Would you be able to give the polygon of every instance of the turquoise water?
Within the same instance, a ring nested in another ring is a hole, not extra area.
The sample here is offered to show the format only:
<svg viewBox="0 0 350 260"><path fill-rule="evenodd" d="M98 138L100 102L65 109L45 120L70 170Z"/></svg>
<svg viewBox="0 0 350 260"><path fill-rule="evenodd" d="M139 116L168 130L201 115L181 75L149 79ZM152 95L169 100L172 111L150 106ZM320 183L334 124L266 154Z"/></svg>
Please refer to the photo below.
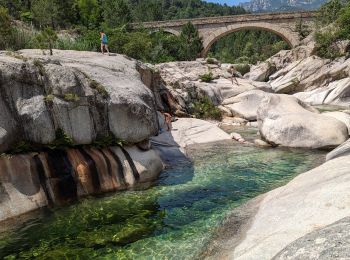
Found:
<svg viewBox="0 0 350 260"><path fill-rule="evenodd" d="M48 209L37 212L33 217L20 226L16 226L10 231L0 234L0 258L15 259L178 259L191 259L198 255L220 222L231 209L256 196L286 183L298 174L306 171L322 163L324 159L324 153L312 151L273 149L262 149L248 145L226 142L196 146L189 151L192 161L183 159L168 167L154 186L146 190L117 193L97 198L88 198L77 204L62 208Z"/></svg>

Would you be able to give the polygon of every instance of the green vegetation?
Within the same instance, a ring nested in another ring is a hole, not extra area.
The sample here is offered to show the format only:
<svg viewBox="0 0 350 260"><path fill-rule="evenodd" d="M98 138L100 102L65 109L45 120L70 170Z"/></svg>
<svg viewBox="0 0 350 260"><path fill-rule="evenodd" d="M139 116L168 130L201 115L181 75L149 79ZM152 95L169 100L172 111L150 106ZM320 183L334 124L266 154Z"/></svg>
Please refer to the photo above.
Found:
<svg viewBox="0 0 350 260"><path fill-rule="evenodd" d="M33 62L34 66L36 66L38 70L40 75L43 76L44 76L46 72L45 71L44 64L42 63L43 62L37 59L36 58Z"/></svg>
<svg viewBox="0 0 350 260"><path fill-rule="evenodd" d="M333 0L323 5L319 10L318 23L319 27L323 27L327 26L328 28L318 31L315 36L316 42L316 54L321 57L333 59L338 57L342 54L337 46L337 42L343 40L350 40L350 1L345 2L338 0Z"/></svg>
<svg viewBox="0 0 350 260"><path fill-rule="evenodd" d="M234 69L240 73L241 75L245 75L246 73L250 72L250 65L248 64L238 64L234 66Z"/></svg>
<svg viewBox="0 0 350 260"><path fill-rule="evenodd" d="M52 103L55 97L54 95L50 94L44 97L44 101L47 103Z"/></svg>
<svg viewBox="0 0 350 260"><path fill-rule="evenodd" d="M202 97L196 102L195 102L191 112L192 116L193 114L196 118L205 119L209 119L220 120L222 119L222 115L220 110L216 107L208 97Z"/></svg>
<svg viewBox="0 0 350 260"><path fill-rule="evenodd" d="M214 80L213 74L212 72L208 72L208 73L201 75L200 78L203 82L207 82L208 83Z"/></svg>
<svg viewBox="0 0 350 260"><path fill-rule="evenodd" d="M91 80L90 83L90 87L93 89L97 90L97 92L101 95L102 95L103 98L108 98L109 96L108 92L107 91L103 85L102 85L98 82L94 80Z"/></svg>
<svg viewBox="0 0 350 260"><path fill-rule="evenodd" d="M73 147L74 143L72 137L69 136L64 130L59 128L59 129L56 130L55 137L56 137L54 141L48 145L48 148L53 149L65 149L71 147Z"/></svg>
<svg viewBox="0 0 350 260"><path fill-rule="evenodd" d="M68 101L69 102L77 102L81 99L80 98L77 94L73 93L66 93L64 96L64 100Z"/></svg>
<svg viewBox="0 0 350 260"><path fill-rule="evenodd" d="M58 39L58 37L55 31L51 28L47 27L40 33L36 36L36 39L41 49L49 49L51 57L53 54L53 48L55 43Z"/></svg>
<svg viewBox="0 0 350 260"><path fill-rule="evenodd" d="M126 141L115 137L112 133L109 133L105 136L104 136L97 138L93 144L93 147L102 148L114 146L118 146L122 147L128 144Z"/></svg>
<svg viewBox="0 0 350 260"><path fill-rule="evenodd" d="M241 63L254 64L258 61L262 61L265 60L278 52L283 49L288 49L289 47L285 41L278 36L272 33L266 31L250 30L243 30L226 36L217 41L211 48L209 54L210 57L214 57L222 62L227 63Z"/></svg>
<svg viewBox="0 0 350 260"><path fill-rule="evenodd" d="M22 153L26 153L30 152L34 150L33 146L28 142L26 141L19 141L11 147L10 148L6 153L6 154L10 155Z"/></svg>

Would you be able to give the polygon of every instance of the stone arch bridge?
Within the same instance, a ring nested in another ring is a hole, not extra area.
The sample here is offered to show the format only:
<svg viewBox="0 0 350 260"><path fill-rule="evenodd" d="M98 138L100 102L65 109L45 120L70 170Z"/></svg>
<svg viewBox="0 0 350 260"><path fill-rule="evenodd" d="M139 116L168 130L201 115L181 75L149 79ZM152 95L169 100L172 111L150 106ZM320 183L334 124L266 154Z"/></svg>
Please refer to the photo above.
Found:
<svg viewBox="0 0 350 260"><path fill-rule="evenodd" d="M298 12L272 13L236 15L232 16L212 17L189 19L162 21L146 22L139 24L132 24L133 28L146 28L154 31L162 29L167 32L177 35L179 35L183 25L190 22L196 26L203 41L203 51L200 56L205 57L213 44L222 37L233 32L248 29L257 29L269 31L278 35L286 41L291 47L299 46L301 38L296 28L297 23L301 22L312 30L315 28L314 19L317 14L316 12L304 11Z"/></svg>

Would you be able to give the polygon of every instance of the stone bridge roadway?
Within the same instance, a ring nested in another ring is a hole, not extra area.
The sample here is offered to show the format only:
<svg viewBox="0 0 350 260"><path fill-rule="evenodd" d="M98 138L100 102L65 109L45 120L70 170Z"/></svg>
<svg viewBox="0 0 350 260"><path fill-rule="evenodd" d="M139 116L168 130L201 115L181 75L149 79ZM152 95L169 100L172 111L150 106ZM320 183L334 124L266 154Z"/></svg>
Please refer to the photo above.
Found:
<svg viewBox="0 0 350 260"><path fill-rule="evenodd" d="M316 12L306 11L301 11L299 12L271 13L251 14L229 16L213 17L189 19L162 21L146 22L138 24L132 24L133 28L146 28L152 30L157 30L162 29L167 32L177 35L180 34L182 26L189 22L193 23L196 26L203 41L203 48L202 57L205 57L213 43L224 36L233 32L246 29L258 29L272 32L278 35L282 38L292 47L299 46L301 38L296 29L296 24L300 22L308 26L311 30L315 29L314 19L317 14Z"/></svg>

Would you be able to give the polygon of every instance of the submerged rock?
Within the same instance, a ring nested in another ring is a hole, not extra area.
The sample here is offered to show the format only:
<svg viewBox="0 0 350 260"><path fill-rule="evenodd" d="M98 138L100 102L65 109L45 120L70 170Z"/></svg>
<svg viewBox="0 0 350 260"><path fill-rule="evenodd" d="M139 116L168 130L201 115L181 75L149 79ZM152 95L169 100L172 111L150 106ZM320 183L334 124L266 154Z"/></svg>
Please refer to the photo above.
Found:
<svg viewBox="0 0 350 260"><path fill-rule="evenodd" d="M262 138L272 145L281 146L307 148L326 148L335 147L346 141L349 137L347 126L339 120L319 114L316 110L305 104L293 96L281 95L268 95L260 104L258 111L258 116L259 130Z"/></svg>

